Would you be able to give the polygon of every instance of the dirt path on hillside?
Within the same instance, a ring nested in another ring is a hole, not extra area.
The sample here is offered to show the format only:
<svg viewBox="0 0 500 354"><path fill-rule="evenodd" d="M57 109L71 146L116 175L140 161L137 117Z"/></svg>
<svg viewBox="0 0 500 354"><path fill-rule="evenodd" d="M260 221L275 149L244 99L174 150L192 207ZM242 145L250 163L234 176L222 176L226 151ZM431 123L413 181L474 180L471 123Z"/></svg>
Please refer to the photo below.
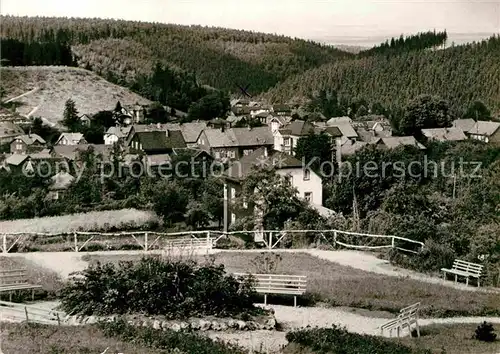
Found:
<svg viewBox="0 0 500 354"><path fill-rule="evenodd" d="M35 88L29 91L17 96L6 100L4 103L8 103L14 101L18 99L26 96L35 92L40 89L37 87L35 87Z"/></svg>

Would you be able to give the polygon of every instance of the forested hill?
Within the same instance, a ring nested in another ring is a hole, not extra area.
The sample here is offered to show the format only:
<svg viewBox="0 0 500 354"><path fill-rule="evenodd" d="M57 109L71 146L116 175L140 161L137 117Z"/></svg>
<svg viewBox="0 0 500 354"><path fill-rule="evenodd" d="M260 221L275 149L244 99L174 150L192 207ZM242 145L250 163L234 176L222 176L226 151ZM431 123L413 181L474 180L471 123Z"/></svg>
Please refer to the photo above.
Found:
<svg viewBox="0 0 500 354"><path fill-rule="evenodd" d="M432 94L448 100L451 108L459 115L475 100L483 101L491 110L499 112L500 106L500 37L496 36L478 43L434 51L414 51L404 52L397 55L378 55L350 60L330 63L291 78L272 89L264 96L274 102L295 101L304 101L321 90L336 91L339 96L366 100L371 105L377 103L382 104L386 109L404 107L409 100L421 94Z"/></svg>
<svg viewBox="0 0 500 354"><path fill-rule="evenodd" d="M258 93L266 90L288 77L302 73L309 69L344 58L352 58L353 54L313 42L282 36L229 29L195 26L186 26L114 20L1 16L1 36L4 41L8 39L19 41L9 43L10 48L26 48L26 50L19 49L14 58L2 58L12 60L27 60L26 65L47 64L48 59L40 57L44 51L40 47L47 46L47 42L52 40L54 49L64 51L68 44L76 56L79 65L91 70L112 81L130 85L136 78L138 74L149 75L157 62L181 69L195 74L200 83L225 90L239 91L237 84L243 86L250 84L250 93Z"/></svg>

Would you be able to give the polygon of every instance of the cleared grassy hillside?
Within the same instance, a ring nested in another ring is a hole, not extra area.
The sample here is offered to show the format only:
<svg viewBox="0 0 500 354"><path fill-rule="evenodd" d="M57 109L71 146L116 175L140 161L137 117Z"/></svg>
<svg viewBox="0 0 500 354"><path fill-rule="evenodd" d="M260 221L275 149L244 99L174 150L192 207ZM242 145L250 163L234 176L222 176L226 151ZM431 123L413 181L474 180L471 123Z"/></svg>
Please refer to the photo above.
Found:
<svg viewBox="0 0 500 354"><path fill-rule="evenodd" d="M102 110L108 110L113 109L118 101L123 105L136 104L147 104L151 102L125 88L111 83L90 71L79 68L51 66L37 66L35 67L4 67L0 68L1 85L5 90L5 99L7 100L31 91L32 92L14 100L22 104L16 109L20 114L35 117L39 116L53 123L57 123L62 120L65 102L70 98L75 101L76 107L80 114L92 114Z"/></svg>

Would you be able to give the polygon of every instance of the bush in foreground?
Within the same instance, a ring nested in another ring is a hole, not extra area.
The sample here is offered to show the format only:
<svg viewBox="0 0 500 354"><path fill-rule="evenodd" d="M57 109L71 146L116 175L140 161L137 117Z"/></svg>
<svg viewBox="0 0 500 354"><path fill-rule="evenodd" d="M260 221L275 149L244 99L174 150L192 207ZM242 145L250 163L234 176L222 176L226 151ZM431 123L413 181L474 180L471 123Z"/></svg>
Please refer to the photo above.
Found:
<svg viewBox="0 0 500 354"><path fill-rule="evenodd" d="M217 266L212 264L200 265L193 261L171 260L164 260L154 257L146 257L137 262L120 262L117 267L111 263L90 265L86 270L77 273L61 292L63 310L71 314L90 315L103 315L133 313L140 313L152 315L162 315L172 319L203 316L236 317L240 315L256 315L264 311L254 306L252 299L255 294L252 280L240 281L230 275L226 275L223 265Z"/></svg>
<svg viewBox="0 0 500 354"><path fill-rule="evenodd" d="M289 342L309 349L313 352L335 354L346 354L350 353L367 354L431 354L431 350L414 349L398 343L391 342L383 338L367 335L362 335L348 332L346 329L334 326L331 328L317 328L304 330L294 331L287 333L286 338Z"/></svg>
<svg viewBox="0 0 500 354"><path fill-rule="evenodd" d="M247 353L245 350L236 346L219 342L214 342L212 339L195 334L181 332L177 332L170 330L166 331L162 331L151 328L138 327L127 324L122 318L113 322L103 322L99 323L99 327L103 332L105 336L116 338L126 342L133 342L134 344L150 348L169 350L173 349L177 352L189 354L243 354Z"/></svg>
<svg viewBox="0 0 500 354"><path fill-rule="evenodd" d="M483 322L482 324L478 326L475 332L474 338L481 341L488 342L493 342L495 341L497 336L494 332L494 329L492 324L491 323Z"/></svg>

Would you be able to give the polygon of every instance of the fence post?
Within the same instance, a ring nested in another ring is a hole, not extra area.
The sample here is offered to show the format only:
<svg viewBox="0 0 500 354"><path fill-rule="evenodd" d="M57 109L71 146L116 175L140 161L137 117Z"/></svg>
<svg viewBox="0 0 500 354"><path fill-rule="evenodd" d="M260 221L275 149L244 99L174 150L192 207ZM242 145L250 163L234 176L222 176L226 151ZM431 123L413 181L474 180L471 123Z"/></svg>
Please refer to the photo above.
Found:
<svg viewBox="0 0 500 354"><path fill-rule="evenodd" d="M78 247L78 237L76 232L74 232L74 240L75 252L79 252Z"/></svg>
<svg viewBox="0 0 500 354"><path fill-rule="evenodd" d="M207 231L207 247L208 249L212 249L212 246L214 245L211 244L210 231Z"/></svg>
<svg viewBox="0 0 500 354"><path fill-rule="evenodd" d="M60 317L59 313L57 313L57 316L58 326L62 325L61 324Z"/></svg>
<svg viewBox="0 0 500 354"><path fill-rule="evenodd" d="M396 247L395 246L395 238L393 237L390 239L392 240L391 243L392 248Z"/></svg>
<svg viewBox="0 0 500 354"><path fill-rule="evenodd" d="M28 313L27 307L25 305L25 307L24 310L25 308L26 321L29 322Z"/></svg>
<svg viewBox="0 0 500 354"><path fill-rule="evenodd" d="M3 233L2 238L3 250L2 248L3 253L7 253L8 252L7 247L7 236L8 235L4 234Z"/></svg>
<svg viewBox="0 0 500 354"><path fill-rule="evenodd" d="M334 248L336 248L337 238L337 232L336 230L334 231L333 244Z"/></svg>
<svg viewBox="0 0 500 354"><path fill-rule="evenodd" d="M144 244L144 249L147 253L148 249L148 234L146 231L145 235Z"/></svg>
<svg viewBox="0 0 500 354"><path fill-rule="evenodd" d="M270 230L269 235L269 245L268 243L269 250L271 250L273 245L272 244L272 234L273 234Z"/></svg>

